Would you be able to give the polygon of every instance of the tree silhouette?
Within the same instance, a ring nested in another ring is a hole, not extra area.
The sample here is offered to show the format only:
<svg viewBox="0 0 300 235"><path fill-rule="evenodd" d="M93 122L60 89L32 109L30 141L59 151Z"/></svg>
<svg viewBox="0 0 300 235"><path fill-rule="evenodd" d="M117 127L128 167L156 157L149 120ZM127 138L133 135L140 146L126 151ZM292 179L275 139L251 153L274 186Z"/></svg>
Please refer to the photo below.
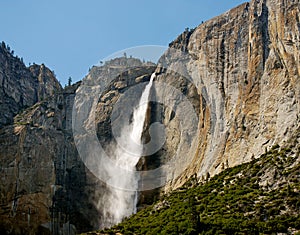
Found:
<svg viewBox="0 0 300 235"><path fill-rule="evenodd" d="M72 78L70 76L68 79L68 86L71 86L72 84Z"/></svg>

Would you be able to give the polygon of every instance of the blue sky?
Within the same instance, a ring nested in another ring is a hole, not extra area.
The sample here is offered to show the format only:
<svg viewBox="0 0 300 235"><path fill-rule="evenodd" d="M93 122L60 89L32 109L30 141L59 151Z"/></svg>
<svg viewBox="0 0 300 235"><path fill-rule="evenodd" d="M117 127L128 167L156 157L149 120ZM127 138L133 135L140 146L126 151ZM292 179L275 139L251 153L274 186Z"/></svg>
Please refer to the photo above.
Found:
<svg viewBox="0 0 300 235"><path fill-rule="evenodd" d="M120 50L131 47L146 45L155 45L166 46L182 32L187 27L192 28L207 20L228 10L246 1L242 0L156 0L148 1L142 0L45 0L0 0L0 41L5 41L14 50L16 55L23 58L25 63L43 63L56 73L58 79L64 85L70 75L74 81L82 79L87 73L89 68L104 58Z"/></svg>

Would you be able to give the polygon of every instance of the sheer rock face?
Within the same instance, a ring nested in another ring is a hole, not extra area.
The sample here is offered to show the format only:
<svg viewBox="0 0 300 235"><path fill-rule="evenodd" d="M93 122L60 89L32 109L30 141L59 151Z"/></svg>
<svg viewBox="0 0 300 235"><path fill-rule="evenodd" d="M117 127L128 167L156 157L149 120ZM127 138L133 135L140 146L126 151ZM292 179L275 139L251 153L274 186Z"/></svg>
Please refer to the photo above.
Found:
<svg viewBox="0 0 300 235"><path fill-rule="evenodd" d="M0 111L1 109L0 118L0 128L4 125L11 124L15 115L22 110L33 105L37 102L62 90L61 86L51 71L43 65L34 65L28 68L24 64L18 57L13 56L13 53L9 50L3 42L0 48Z"/></svg>
<svg viewBox="0 0 300 235"><path fill-rule="evenodd" d="M49 69L43 64L41 65L33 65L29 67L30 73L31 71L32 76L38 80L37 95L38 101L40 101L48 97L53 95L58 92L62 90L62 88L60 84L56 79L52 71Z"/></svg>
<svg viewBox="0 0 300 235"><path fill-rule="evenodd" d="M14 234L40 234L44 231L53 234L57 234L65 229L75 230L75 226L78 231L86 229L94 229L99 223L99 214L92 200L93 193L102 187L101 183L86 169L79 156L73 141L72 130L72 108L76 90L80 84L79 83L65 89L64 91L38 103L15 116L14 124L3 127L0 131L0 154L1 170L0 175L2 179L0 186L1 193L0 198L0 230L4 233L10 231Z"/></svg>
<svg viewBox="0 0 300 235"><path fill-rule="evenodd" d="M192 163L185 171L185 173L174 182L172 187L176 187L184 182L186 177L196 173L200 176L208 174L212 175L221 171L224 167L237 165L257 156L275 143L281 143L288 139L293 129L299 125L300 102L299 53L300 53L299 14L300 5L298 1L260 0L244 4L198 26L191 35L184 33L188 38L176 40L170 45L188 53L188 62L181 63L177 56L168 51L163 58L170 68L175 67L187 71L187 77L193 81L200 97L200 104L198 145L196 149ZM163 76L157 80L164 80Z"/></svg>

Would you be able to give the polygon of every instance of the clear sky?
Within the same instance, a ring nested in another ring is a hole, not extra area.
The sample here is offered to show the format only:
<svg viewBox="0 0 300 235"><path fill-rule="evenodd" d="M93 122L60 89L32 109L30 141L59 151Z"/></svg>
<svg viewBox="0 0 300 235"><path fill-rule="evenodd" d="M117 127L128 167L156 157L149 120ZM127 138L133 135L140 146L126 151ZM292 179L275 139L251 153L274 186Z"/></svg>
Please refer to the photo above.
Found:
<svg viewBox="0 0 300 235"><path fill-rule="evenodd" d="M104 58L118 51L126 48L144 45L155 45L166 46L188 27L193 28L200 24L200 23L224 12L246 1L245 0L130 0L5 0L0 0L0 41L5 41L18 56L23 58L25 63L43 63L56 73L63 86L71 75L73 82L82 79L87 73L89 68Z"/></svg>

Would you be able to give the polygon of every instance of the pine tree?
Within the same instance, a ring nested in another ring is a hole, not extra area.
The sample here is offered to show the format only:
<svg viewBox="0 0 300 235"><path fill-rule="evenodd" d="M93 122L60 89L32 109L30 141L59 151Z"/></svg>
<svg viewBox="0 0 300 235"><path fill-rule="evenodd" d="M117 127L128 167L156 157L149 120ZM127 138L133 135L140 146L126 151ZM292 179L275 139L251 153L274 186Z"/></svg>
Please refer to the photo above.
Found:
<svg viewBox="0 0 300 235"><path fill-rule="evenodd" d="M70 76L68 79L68 86L71 86L72 84L72 78Z"/></svg>

